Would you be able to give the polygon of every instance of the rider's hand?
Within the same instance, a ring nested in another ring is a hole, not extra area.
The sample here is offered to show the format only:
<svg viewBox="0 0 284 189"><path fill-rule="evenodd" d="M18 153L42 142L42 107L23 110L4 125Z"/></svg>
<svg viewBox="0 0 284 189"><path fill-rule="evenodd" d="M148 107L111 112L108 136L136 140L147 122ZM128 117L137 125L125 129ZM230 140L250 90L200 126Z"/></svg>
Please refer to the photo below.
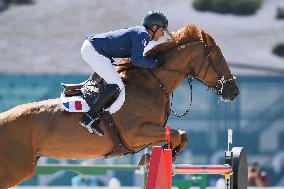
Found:
<svg viewBox="0 0 284 189"><path fill-rule="evenodd" d="M157 54L154 58L154 59L157 63L157 67L159 67L165 64L165 60L163 56L161 54Z"/></svg>

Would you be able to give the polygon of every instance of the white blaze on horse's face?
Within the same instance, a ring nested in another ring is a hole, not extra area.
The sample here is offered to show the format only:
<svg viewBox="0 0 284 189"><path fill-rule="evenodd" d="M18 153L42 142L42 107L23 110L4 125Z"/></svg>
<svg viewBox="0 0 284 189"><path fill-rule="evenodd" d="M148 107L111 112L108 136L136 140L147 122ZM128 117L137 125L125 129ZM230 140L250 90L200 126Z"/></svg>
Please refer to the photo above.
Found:
<svg viewBox="0 0 284 189"><path fill-rule="evenodd" d="M225 101L231 101L235 99L239 94L239 87L238 89L235 79L237 78L232 75L227 63L222 55L221 61L223 58L221 65L216 65L214 69L216 73L216 77L218 78L218 81L216 86L217 94L221 95L221 98Z"/></svg>

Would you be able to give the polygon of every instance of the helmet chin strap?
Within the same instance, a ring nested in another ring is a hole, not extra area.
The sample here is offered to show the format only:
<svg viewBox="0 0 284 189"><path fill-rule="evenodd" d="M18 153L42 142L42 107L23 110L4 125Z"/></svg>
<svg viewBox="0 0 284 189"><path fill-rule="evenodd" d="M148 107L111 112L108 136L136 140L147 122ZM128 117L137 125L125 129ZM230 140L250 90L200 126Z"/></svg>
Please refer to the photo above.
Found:
<svg viewBox="0 0 284 189"><path fill-rule="evenodd" d="M162 26L158 26L158 27L155 31L151 29L148 30L152 31L153 34L151 38L149 39L152 41L155 35L159 28L160 27ZM173 39L173 35L171 33L168 29L165 29L165 32L169 35L171 39Z"/></svg>
<svg viewBox="0 0 284 189"><path fill-rule="evenodd" d="M153 33L151 39L150 37L151 42L154 38L154 37L160 26L157 26L157 29L155 31L150 28L149 30L153 32L151 33Z"/></svg>
<svg viewBox="0 0 284 189"><path fill-rule="evenodd" d="M165 29L165 31L171 38L172 39L173 39L173 35L171 33L168 29Z"/></svg>

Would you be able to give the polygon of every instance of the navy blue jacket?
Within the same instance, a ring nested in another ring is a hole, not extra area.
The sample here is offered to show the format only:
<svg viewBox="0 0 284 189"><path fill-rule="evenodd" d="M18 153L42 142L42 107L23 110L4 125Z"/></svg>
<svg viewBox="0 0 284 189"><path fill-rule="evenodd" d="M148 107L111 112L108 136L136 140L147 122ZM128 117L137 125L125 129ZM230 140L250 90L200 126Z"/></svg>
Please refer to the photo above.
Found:
<svg viewBox="0 0 284 189"><path fill-rule="evenodd" d="M158 66L156 60L148 59L143 56L143 52L145 47L148 43L150 39L147 30L142 26L137 26L135 27L127 28L100 34L97 34L93 36L87 37L97 51L101 54L111 59L114 58L131 58L132 64L139 67L150 68L154 68Z"/></svg>

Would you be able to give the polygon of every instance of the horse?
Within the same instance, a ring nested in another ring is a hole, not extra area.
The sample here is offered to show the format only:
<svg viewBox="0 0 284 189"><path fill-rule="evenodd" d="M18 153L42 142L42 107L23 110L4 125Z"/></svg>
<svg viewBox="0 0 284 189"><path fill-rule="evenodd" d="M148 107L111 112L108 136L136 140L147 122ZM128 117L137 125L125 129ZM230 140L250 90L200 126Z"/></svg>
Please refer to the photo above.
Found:
<svg viewBox="0 0 284 189"><path fill-rule="evenodd" d="M166 63L162 66L151 70L124 65L117 69L123 79L126 89L126 100L119 111L111 115L123 143L129 150L136 151L152 145L162 144L166 143L164 126L169 114L169 99L170 95L184 79L190 76L206 85L226 101L233 101L239 94L239 89L224 57L219 47L209 33L192 24L184 27L173 33L172 39L156 46L146 53L146 57L150 58L159 53L163 55ZM19 105L7 111L0 114L0 189L14 186L30 178L34 175L38 159L43 156L60 159L76 159L101 158L112 151L114 143L107 125L102 120L100 126L105 133L103 137L90 133L83 127L79 123L82 113L72 113L64 111L60 105L60 98ZM174 158L184 149L188 142L187 135L184 131L171 129L170 133L171 141L171 148L175 151Z"/></svg>

